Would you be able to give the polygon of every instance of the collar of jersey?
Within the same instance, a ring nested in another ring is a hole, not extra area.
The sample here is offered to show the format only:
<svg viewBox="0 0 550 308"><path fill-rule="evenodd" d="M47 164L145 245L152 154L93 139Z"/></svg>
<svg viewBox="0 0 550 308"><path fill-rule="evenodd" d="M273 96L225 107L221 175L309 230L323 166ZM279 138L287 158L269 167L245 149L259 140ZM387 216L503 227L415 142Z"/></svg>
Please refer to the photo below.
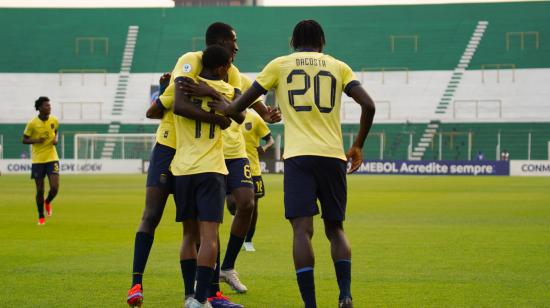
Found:
<svg viewBox="0 0 550 308"><path fill-rule="evenodd" d="M297 52L318 52L318 51L312 48L300 48L302 49L298 49Z"/></svg>

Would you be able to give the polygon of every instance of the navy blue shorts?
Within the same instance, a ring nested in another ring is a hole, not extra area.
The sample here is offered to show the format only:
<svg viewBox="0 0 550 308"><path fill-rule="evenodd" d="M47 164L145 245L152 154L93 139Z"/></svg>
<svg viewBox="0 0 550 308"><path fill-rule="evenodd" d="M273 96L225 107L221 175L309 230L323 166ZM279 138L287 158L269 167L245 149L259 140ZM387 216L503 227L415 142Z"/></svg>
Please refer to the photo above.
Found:
<svg viewBox="0 0 550 308"><path fill-rule="evenodd" d="M252 180L254 184L254 189L255 197L257 198L261 198L265 196L265 188L263 180L261 176L254 176L253 175Z"/></svg>
<svg viewBox="0 0 550 308"><path fill-rule="evenodd" d="M319 200L321 207L323 219L341 221L345 219L346 204L347 200L346 162L340 159L316 156L298 156L284 160L284 195L285 215L287 219L313 216L319 214L319 208L316 201Z"/></svg>
<svg viewBox="0 0 550 308"><path fill-rule="evenodd" d="M210 221L223 223L223 216L225 200L225 188L226 184L224 175L217 173L200 173L198 174L179 176L175 176L175 195L174 195L176 206L176 221L180 222L187 219L202 221Z"/></svg>
<svg viewBox="0 0 550 308"><path fill-rule="evenodd" d="M227 194L230 194L234 190L241 187L246 187L252 189L254 188L250 168L249 160L246 158L239 158L235 159L225 159L226 166L229 172L227 179Z"/></svg>
<svg viewBox="0 0 550 308"><path fill-rule="evenodd" d="M43 179L46 175L59 174L59 161L50 161L52 162L42 163L33 163L31 167L31 179Z"/></svg>
<svg viewBox="0 0 550 308"><path fill-rule="evenodd" d="M172 160L175 154L176 150L170 147L157 143L156 143L151 153L150 158L147 177L146 187L157 187L161 188L166 189L171 193L173 193L174 178L169 168Z"/></svg>

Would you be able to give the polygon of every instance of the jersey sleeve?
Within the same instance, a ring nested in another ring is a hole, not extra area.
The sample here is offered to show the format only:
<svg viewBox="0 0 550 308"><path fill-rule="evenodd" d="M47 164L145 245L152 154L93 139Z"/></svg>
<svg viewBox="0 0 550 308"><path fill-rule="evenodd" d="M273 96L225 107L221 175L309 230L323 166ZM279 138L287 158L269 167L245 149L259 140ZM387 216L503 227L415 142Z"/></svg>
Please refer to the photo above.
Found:
<svg viewBox="0 0 550 308"><path fill-rule="evenodd" d="M171 83L167 88L163 94L159 96L159 97L156 101L157 106L164 110L173 108L172 107L174 102L174 96L173 98L174 90L174 83Z"/></svg>
<svg viewBox="0 0 550 308"><path fill-rule="evenodd" d="M241 80L241 76L240 72L236 66L232 65L228 71L228 82L233 88L239 90L236 92L239 92L243 90Z"/></svg>
<svg viewBox="0 0 550 308"><path fill-rule="evenodd" d="M180 57L174 68L172 72L172 80L171 84L178 78L184 77L188 77L196 81L196 78L199 74L202 68L201 60L197 53L187 53Z"/></svg>
<svg viewBox="0 0 550 308"><path fill-rule="evenodd" d="M241 89L243 93L247 90L252 87L252 80L247 76L243 74L241 74L241 84L242 88ZM252 105L261 101L263 101L262 100L261 96L254 101Z"/></svg>
<svg viewBox="0 0 550 308"><path fill-rule="evenodd" d="M345 63L344 62L340 62L341 67L342 85L342 89L344 89L344 93L349 96L351 89L360 84L351 68Z"/></svg>
<svg viewBox="0 0 550 308"><path fill-rule="evenodd" d="M29 121L26 126L23 134L26 136L31 137L33 133L34 128L33 121Z"/></svg>
<svg viewBox="0 0 550 308"><path fill-rule="evenodd" d="M252 86L260 86L265 94L268 91L272 88L277 86L278 81L280 72L279 58L270 62L260 73L256 78L256 80Z"/></svg>
<svg viewBox="0 0 550 308"><path fill-rule="evenodd" d="M244 92L249 89L252 85L252 81L250 78L243 74L240 75L241 79L241 88L242 92Z"/></svg>
<svg viewBox="0 0 550 308"><path fill-rule="evenodd" d="M258 116L259 117L255 117L255 119L256 133L259 138L263 138L271 133L269 128L265 122Z"/></svg>

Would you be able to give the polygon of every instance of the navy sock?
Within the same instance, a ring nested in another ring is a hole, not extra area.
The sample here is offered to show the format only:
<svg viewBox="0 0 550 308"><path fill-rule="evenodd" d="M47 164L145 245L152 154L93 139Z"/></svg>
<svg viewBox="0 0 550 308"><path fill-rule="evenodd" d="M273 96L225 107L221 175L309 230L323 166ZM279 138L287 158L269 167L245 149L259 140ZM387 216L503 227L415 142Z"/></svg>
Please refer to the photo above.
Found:
<svg viewBox="0 0 550 308"><path fill-rule="evenodd" d="M220 291L219 281L220 275L220 250L218 249L216 264L216 266L214 270L213 277L209 290L209 297L213 297L217 295L215 294ZM219 248L219 244L218 242L218 246Z"/></svg>
<svg viewBox="0 0 550 308"><path fill-rule="evenodd" d="M245 242L252 242L252 239L254 235L255 231L255 227L250 227L246 236Z"/></svg>
<svg viewBox="0 0 550 308"><path fill-rule="evenodd" d="M142 277L152 245L153 244L154 236L144 232L137 232L135 238L134 256L133 265L132 285L138 284L142 284Z"/></svg>
<svg viewBox="0 0 550 308"><path fill-rule="evenodd" d="M339 298L340 300L347 297L351 297L351 260L347 260L339 260L334 263L337 280L339 286L340 292Z"/></svg>
<svg viewBox="0 0 550 308"><path fill-rule="evenodd" d="M44 202L43 195L41 195L38 193L37 192L36 199L36 203L39 216L39 218L44 218Z"/></svg>
<svg viewBox="0 0 550 308"><path fill-rule="evenodd" d="M197 276L196 274L197 281L197 285L194 298L201 303L205 303L207 299L209 287L210 287L214 272L213 268L202 266L197 266Z"/></svg>
<svg viewBox="0 0 550 308"><path fill-rule="evenodd" d="M188 259L184 260L180 260L180 265L184 284L185 294L186 295L190 295L195 293L194 286L197 268L197 260L195 259Z"/></svg>
<svg viewBox="0 0 550 308"><path fill-rule="evenodd" d="M223 263L221 266L222 271L223 270L229 270L234 269L236 259L239 253L244 241L244 238L236 236L232 234L230 234L230 236L226 252Z"/></svg>
<svg viewBox="0 0 550 308"><path fill-rule="evenodd" d="M314 274L313 267L306 267L296 270L297 279L301 295L303 300L305 304L305 308L316 308L315 288L314 279Z"/></svg>
<svg viewBox="0 0 550 308"><path fill-rule="evenodd" d="M45 202L49 204L50 203L52 202L55 197L55 194L52 193L52 191L49 191L46 199Z"/></svg>

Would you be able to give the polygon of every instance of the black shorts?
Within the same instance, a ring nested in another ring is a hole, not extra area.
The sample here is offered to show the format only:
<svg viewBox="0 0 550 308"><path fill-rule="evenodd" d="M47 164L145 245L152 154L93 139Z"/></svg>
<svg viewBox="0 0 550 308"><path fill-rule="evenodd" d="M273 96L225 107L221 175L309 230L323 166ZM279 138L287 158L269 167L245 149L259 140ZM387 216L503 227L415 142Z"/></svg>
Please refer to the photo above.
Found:
<svg viewBox="0 0 550 308"><path fill-rule="evenodd" d="M31 179L43 179L46 175L59 174L59 161L50 161L52 162L42 163L33 163L31 169Z"/></svg>
<svg viewBox="0 0 550 308"><path fill-rule="evenodd" d="M247 158L238 158L236 159L226 159L225 162L229 173L227 177L227 189L226 191L228 195L234 190L241 187L246 187L252 189L254 188L251 175L250 166L249 162Z"/></svg>
<svg viewBox="0 0 550 308"><path fill-rule="evenodd" d="M197 174L180 176L175 176L175 189L176 217L176 221L180 222L187 219L203 221L223 222L223 217L225 198L225 176L218 173L201 173Z"/></svg>
<svg viewBox="0 0 550 308"><path fill-rule="evenodd" d="M263 180L261 176L254 176L253 175L252 180L254 184L254 189L255 197L257 198L261 198L265 196L265 188Z"/></svg>
<svg viewBox="0 0 550 308"><path fill-rule="evenodd" d="M147 177L146 187L157 187L167 189L171 194L174 190L174 178L169 168L172 160L175 154L176 150L170 147L157 143L156 143L151 153L150 158L148 170Z"/></svg>
<svg viewBox="0 0 550 308"><path fill-rule="evenodd" d="M316 201L319 200L321 207L323 219L341 221L345 219L346 204L347 200L346 162L340 159L316 156L298 156L284 160L284 195L285 215L287 219L299 217L305 217L317 215L320 212Z"/></svg>

